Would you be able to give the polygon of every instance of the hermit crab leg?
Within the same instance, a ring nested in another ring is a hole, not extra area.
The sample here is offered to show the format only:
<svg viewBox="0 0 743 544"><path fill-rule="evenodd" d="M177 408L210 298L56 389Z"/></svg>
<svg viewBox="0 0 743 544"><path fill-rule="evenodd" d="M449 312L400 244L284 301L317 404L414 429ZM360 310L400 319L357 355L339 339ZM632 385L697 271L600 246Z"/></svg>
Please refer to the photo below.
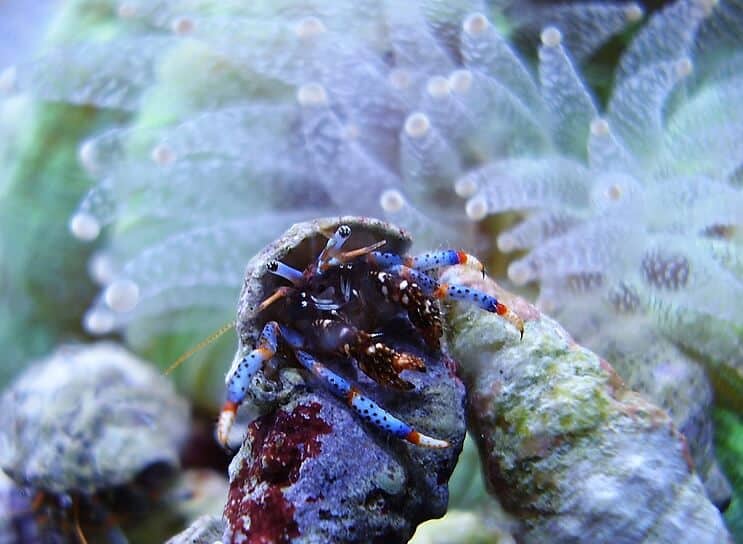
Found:
<svg viewBox="0 0 743 544"><path fill-rule="evenodd" d="M463 265L469 268L472 268L484 274L484 265L475 257L463 251L450 249L446 249L427 253L415 256L402 256L394 253L380 252L374 252L369 255L369 261L381 268L389 268L396 265L403 265L418 271L428 271L455 265Z"/></svg>
<svg viewBox="0 0 743 544"><path fill-rule="evenodd" d="M301 365L326 383L334 394L340 398L344 399L347 403L362 419L388 434L404 439L416 445L433 448L445 448L450 445L447 441L433 438L418 432L406 423L392 415L351 385L342 377L329 369L309 354L301 350L296 350L295 354Z"/></svg>
<svg viewBox="0 0 743 544"><path fill-rule="evenodd" d="M404 370L426 371L426 367L422 359L410 353L400 352L376 339L376 335L360 330L348 323L333 319L317 319L312 323L321 351L342 353L357 360L360 369L375 381L380 384L402 390L409 390L414 388L413 384L403 379L399 375ZM296 348L301 348L301 345L292 345Z"/></svg>
<svg viewBox="0 0 743 544"><path fill-rule="evenodd" d="M498 314L513 324L519 331L522 338L524 329L523 320L505 305L499 302L497 298L476 289L456 284L448 284L440 283L427 275L404 265L396 265L387 269L392 273L417 284L425 294L439 300L459 300L471 303L489 312Z"/></svg>
<svg viewBox="0 0 743 544"><path fill-rule="evenodd" d="M417 282L402 278L398 274L387 271L372 271L372 277L376 278L381 293L387 299L397 301L407 310L409 320L418 330L429 347L436 350L440 349L440 338L443 332L438 305L428 296ZM428 292L435 288L436 281L422 273L417 273L422 281L429 282Z"/></svg>
<svg viewBox="0 0 743 544"><path fill-rule="evenodd" d="M275 355L277 348L278 335L280 331L280 326L274 320L265 325L259 338L257 347L241 359L236 360L226 377L227 397L220 414L217 426L217 439L222 446L226 446L230 429L234 423L235 415L239 406L244 400L252 378L265 362L269 360Z"/></svg>

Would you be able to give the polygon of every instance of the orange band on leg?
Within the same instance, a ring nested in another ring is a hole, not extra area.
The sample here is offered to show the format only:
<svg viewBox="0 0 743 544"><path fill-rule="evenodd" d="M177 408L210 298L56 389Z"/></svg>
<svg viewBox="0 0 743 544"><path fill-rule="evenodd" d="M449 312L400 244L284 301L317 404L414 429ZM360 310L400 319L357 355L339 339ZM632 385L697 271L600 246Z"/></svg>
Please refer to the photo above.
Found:
<svg viewBox="0 0 743 544"><path fill-rule="evenodd" d="M439 299L443 299L447 297L448 293L448 288L449 288L448 284L444 284L442 283L434 290L433 294L434 298Z"/></svg>

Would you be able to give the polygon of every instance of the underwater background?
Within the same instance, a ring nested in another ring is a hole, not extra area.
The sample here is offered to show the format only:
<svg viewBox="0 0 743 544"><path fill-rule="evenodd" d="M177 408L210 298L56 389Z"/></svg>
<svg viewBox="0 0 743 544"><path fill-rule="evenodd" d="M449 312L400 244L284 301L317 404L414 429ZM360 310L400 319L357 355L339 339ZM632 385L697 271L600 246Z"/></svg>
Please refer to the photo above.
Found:
<svg viewBox="0 0 743 544"><path fill-rule="evenodd" d="M248 261L295 223L321 217L352 215L382 218L411 232L414 252L453 247L478 256L502 287L525 298L511 304L526 322L524 341L515 343L502 324L456 305L444 309L448 344L467 391L468 436L451 479L447 514L418 528L412 542L615 541L743 541L743 256L742 2L721 0L660 2L358 1L69 0L55 3L0 2L0 315L2 411L0 438L0 541L105 541L160 542L195 522L176 542L246 538L250 542L407 540L422 520L444 513L427 482L449 461L412 461L387 442L361 434L354 445L333 442L359 423L327 399L318 420L332 417L340 431L321 441L325 452L380 447L389 478L352 484L372 486L357 510L342 493L313 519L300 484L313 480L319 461L292 458L305 477L257 500L251 459L270 454L244 446L227 474L230 457L214 443L212 425L224 396L223 378L236 349L230 334L204 348L164 379L157 372L235 317ZM296 425L291 395L277 411L245 415L253 442L271 446L258 425ZM236 523L227 498L258 507L263 524ZM438 421L452 414L434 399L424 415L399 403L400 414ZM319 422L282 441L307 444L326 434ZM469 286L481 280L452 272ZM582 348L563 342L568 333Z"/></svg>

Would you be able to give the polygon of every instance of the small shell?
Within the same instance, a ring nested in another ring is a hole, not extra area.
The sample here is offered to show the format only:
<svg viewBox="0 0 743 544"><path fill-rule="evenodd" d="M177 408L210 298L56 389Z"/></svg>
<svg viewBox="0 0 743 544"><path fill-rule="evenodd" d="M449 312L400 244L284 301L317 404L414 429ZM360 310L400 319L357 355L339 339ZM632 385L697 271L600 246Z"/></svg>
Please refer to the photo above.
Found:
<svg viewBox="0 0 743 544"><path fill-rule="evenodd" d="M175 394L172 384L143 362L113 343L99 343L88 346L78 345L61 347L48 358L30 366L0 398L0 467L19 484L57 494L76 493L92 494L102 489L127 484L146 469L156 465L173 470L178 466L178 449L186 436L189 420L187 404Z"/></svg>
<svg viewBox="0 0 743 544"><path fill-rule="evenodd" d="M668 414L629 390L607 362L574 342L558 324L517 298L509 305L527 320L522 342L495 317L455 304L447 314L451 350L462 362L462 377L468 385L472 435L479 438L479 446L489 484L505 508L521 519L520 542L606 542L719 543L731 541L718 510L711 504L695 471L685 439L674 426ZM502 295L494 283L466 270L450 269L443 281L453 281Z"/></svg>

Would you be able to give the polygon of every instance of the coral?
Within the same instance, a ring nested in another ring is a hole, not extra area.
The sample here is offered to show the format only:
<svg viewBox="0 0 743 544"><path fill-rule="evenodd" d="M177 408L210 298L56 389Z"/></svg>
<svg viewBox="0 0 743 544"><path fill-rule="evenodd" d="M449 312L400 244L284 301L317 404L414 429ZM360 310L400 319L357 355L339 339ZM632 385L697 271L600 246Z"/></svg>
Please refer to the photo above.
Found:
<svg viewBox="0 0 743 544"><path fill-rule="evenodd" d="M366 423L330 391L292 368L284 368L272 378L270 366L257 373L249 390L255 404L266 412L249 424L246 438L230 467L230 492L224 514L228 525L226 540L233 542L306 542L323 541L344 542L403 541L411 536L418 522L444 514L448 500L447 483L464 439L464 388L452 369L452 363L444 351L428 349L417 331L400 326L385 330L385 341L393 348L422 357L427 372L408 372L405 377L415 385L414 391L392 391L359 373L357 380L361 390L407 422L449 442L451 446L434 450L392 439ZM404 232L379 221L347 217L296 224L249 262L238 309L239 358L254 344L267 316L255 309L275 287L275 277L266 272L266 263L277 260L299 266L315 258L325 243L323 232L334 232L340 224L348 224L359 241L386 239L390 250L404 252L410 243ZM323 362L347 376L350 370L332 360Z"/></svg>
<svg viewBox="0 0 743 544"><path fill-rule="evenodd" d="M576 295L572 302L572 310L576 314L567 320L580 331L580 340L611 361L613 366L631 389L642 393L667 410L677 426L687 438L696 469L705 484L710 499L722 508L729 502L731 490L715 459L713 436L713 425L710 414L713 403L713 390L704 370L692 356L674 343L655 328L650 316L604 314L596 315L595 299L589 296Z"/></svg>
<svg viewBox="0 0 743 544"><path fill-rule="evenodd" d="M421 521L445 513L447 500L446 481L454 465L457 450L455 446L444 453L385 440L375 441L358 419L340 402L327 392L296 392L290 403L282 405L276 412L258 419L250 425L246 439L230 468L231 488L225 512L229 528L227 541L282 542L326 541L365 542L376 540L405 541ZM440 414L441 404L431 402L433 406L419 407L421 423L437 417L452 419L451 414ZM400 412L409 413L401 403L396 409Z"/></svg>
<svg viewBox="0 0 743 544"><path fill-rule="evenodd" d="M479 446L489 485L505 508L520 520L519 538L525 542L722 542L731 541L718 510L711 504L694 469L685 438L675 428L668 414L629 389L606 361L575 343L563 328L523 300L513 297L509 304L526 320L523 341L511 327L455 303L446 313L451 351L461 364L461 372L469 391L468 419ZM446 273L442 281L455 281L510 300L492 281L469 271L452 269Z"/></svg>

